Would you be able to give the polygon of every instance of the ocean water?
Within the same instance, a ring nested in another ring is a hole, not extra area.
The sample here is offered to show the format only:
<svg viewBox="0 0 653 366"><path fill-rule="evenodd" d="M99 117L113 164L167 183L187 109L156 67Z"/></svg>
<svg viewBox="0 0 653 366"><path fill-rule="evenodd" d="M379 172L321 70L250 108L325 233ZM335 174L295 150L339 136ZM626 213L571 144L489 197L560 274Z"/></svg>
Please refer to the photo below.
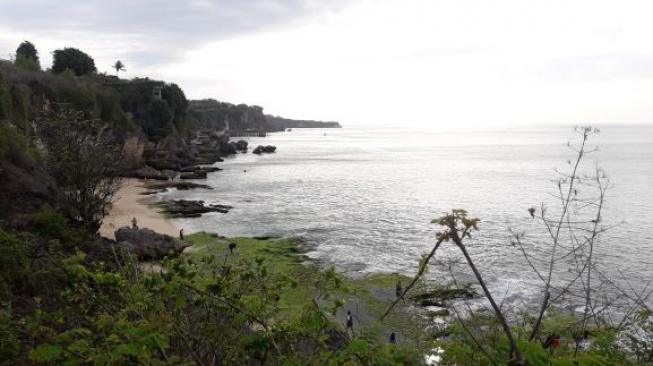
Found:
<svg viewBox="0 0 653 366"><path fill-rule="evenodd" d="M511 300L527 299L541 292L541 283L511 241L510 230L524 232L528 250L544 262L549 241L544 226L529 216L527 208L544 204L554 213L559 204L553 196L557 191L555 168L566 169L574 154L566 143L578 137L571 126L524 127L487 130L368 129L295 129L291 132L274 133L265 138L249 138L249 145L268 144L277 146L277 153L264 155L240 154L216 164L225 170L210 174L207 182L215 190L175 191L164 194L169 198L201 199L207 202L231 205L235 208L227 214L211 213L196 219L181 219L180 224L188 229L212 231L227 236L276 236L301 238L310 249L308 255L327 265L334 265L352 276L379 271L414 274L419 258L433 246L438 228L429 221L454 208L462 208L481 220L480 229L469 243L469 250L494 291ZM592 172L596 163L607 172L611 182L606 198L602 224L610 229L600 237L596 247L597 271L612 279L627 280L635 286L642 286L653 273L653 126L602 126L600 134L591 138L590 145L599 147L598 151L587 156L583 172ZM472 281L468 270L460 263L462 257L456 248L449 243L439 251L428 275L432 278L449 282L452 273L461 281ZM563 262L559 268L563 272L571 262ZM591 193L587 187L579 187L585 193Z"/></svg>

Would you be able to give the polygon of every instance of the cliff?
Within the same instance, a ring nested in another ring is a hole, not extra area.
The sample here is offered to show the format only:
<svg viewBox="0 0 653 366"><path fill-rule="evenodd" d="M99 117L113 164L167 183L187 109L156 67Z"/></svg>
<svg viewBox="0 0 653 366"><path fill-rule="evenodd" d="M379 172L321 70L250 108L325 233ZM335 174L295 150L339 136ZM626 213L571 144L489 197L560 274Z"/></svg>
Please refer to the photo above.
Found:
<svg viewBox="0 0 653 366"><path fill-rule="evenodd" d="M310 120L295 120L267 114L263 114L263 108L259 106L242 104L237 105L212 99L205 99L203 100L194 100L190 101L187 115L190 126L195 130L203 129L210 130L224 130L228 121L230 131L245 131L250 130L264 132L269 132L282 131L288 128L341 128L339 122L326 122Z"/></svg>
<svg viewBox="0 0 653 366"><path fill-rule="evenodd" d="M340 128L342 127L338 122L332 121L299 120L289 119L277 116L269 115L265 115L265 117L269 131L279 131L284 130L288 128Z"/></svg>

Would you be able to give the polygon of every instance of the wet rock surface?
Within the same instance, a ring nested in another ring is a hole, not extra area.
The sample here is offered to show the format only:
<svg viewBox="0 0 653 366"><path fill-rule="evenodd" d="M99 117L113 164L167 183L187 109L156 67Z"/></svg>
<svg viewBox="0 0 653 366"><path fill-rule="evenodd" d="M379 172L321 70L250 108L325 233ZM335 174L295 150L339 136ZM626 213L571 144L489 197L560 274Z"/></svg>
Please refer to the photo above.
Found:
<svg viewBox="0 0 653 366"><path fill-rule="evenodd" d="M252 151L254 154L273 153L276 151L276 146L269 145L263 146L264 145L259 145Z"/></svg>
<svg viewBox="0 0 653 366"><path fill-rule="evenodd" d="M205 206L204 201L198 200L197 201L191 200L173 200L171 201L166 201L158 203L157 205L163 208L163 212L171 217L180 218L186 218L199 217L205 213L211 212L228 213L233 207L228 205L210 204Z"/></svg>
<svg viewBox="0 0 653 366"><path fill-rule="evenodd" d="M475 297L478 295L470 285L463 287L442 287L422 289L408 298L421 307L434 307L432 306L443 308L448 306L445 304L449 301L463 299L470 299Z"/></svg>

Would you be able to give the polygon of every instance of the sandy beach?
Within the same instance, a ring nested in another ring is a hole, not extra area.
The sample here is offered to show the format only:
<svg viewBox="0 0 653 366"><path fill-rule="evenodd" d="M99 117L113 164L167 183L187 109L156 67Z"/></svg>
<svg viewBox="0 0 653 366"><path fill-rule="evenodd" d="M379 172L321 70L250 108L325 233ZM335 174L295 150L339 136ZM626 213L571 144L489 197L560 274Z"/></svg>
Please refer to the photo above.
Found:
<svg viewBox="0 0 653 366"><path fill-rule="evenodd" d="M153 196L142 195L141 193L145 191L142 181L135 179L126 179L116 195L111 208L108 214L104 219L99 231L101 236L111 239L115 239L114 231L123 226L131 226L132 218L136 217L139 227L153 230L159 233L166 234L175 237L179 235L179 228L172 220L164 218L161 214L152 209L149 205L157 202L157 198Z"/></svg>

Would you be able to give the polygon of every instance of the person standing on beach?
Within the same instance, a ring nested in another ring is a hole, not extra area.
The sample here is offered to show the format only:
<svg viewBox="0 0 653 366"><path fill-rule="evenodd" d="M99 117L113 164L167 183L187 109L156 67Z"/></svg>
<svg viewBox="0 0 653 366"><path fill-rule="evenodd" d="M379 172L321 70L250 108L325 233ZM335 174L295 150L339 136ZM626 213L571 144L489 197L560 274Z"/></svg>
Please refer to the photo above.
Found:
<svg viewBox="0 0 653 366"><path fill-rule="evenodd" d="M137 221L136 217L133 217L132 222L132 229L133 229L137 230L138 228Z"/></svg>

